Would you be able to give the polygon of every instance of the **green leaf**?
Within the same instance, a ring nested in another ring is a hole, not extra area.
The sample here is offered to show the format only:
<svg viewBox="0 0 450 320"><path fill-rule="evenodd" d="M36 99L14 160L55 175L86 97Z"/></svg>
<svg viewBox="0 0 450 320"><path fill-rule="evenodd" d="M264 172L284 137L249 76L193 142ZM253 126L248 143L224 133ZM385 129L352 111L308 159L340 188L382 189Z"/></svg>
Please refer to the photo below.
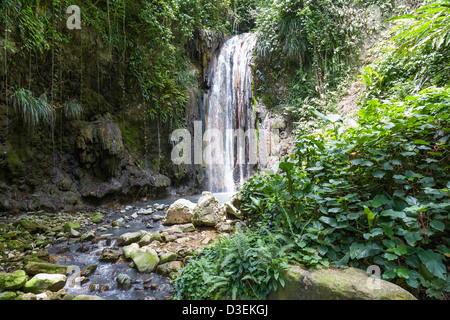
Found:
<svg viewBox="0 0 450 320"><path fill-rule="evenodd" d="M384 258L390 261L397 259L398 257L397 255L387 252L386 251L383 255Z"/></svg>
<svg viewBox="0 0 450 320"><path fill-rule="evenodd" d="M435 220L431 221L430 225L435 229L440 231L444 231L445 229L445 224L442 222L438 220Z"/></svg>
<svg viewBox="0 0 450 320"><path fill-rule="evenodd" d="M399 246L394 249L394 253L398 255L399 256L406 254L407 252L406 246L402 245Z"/></svg>
<svg viewBox="0 0 450 320"><path fill-rule="evenodd" d="M377 208L388 202L384 195L376 195L372 201L371 199L371 203L374 208Z"/></svg>
<svg viewBox="0 0 450 320"><path fill-rule="evenodd" d="M396 272L397 276L399 276L401 278L408 279L409 277L409 271L407 269L403 268L398 268Z"/></svg>
<svg viewBox="0 0 450 320"><path fill-rule="evenodd" d="M317 249L319 253L319 254L324 255L328 252L329 249L327 247L320 245L317 248Z"/></svg>
<svg viewBox="0 0 450 320"><path fill-rule="evenodd" d="M366 160L367 161L363 161L361 164L362 166L366 166L368 167L373 166L373 162Z"/></svg>
<svg viewBox="0 0 450 320"><path fill-rule="evenodd" d="M361 243L358 243L354 242L350 247L350 251L349 253L351 258L354 259L362 252L365 246Z"/></svg>
<svg viewBox="0 0 450 320"><path fill-rule="evenodd" d="M395 218L401 218L401 219L406 217L406 214L404 212L400 211L395 211L391 209L387 209L389 210L385 210L380 213L381 216L387 216Z"/></svg>
<svg viewBox="0 0 450 320"><path fill-rule="evenodd" d="M421 248L418 252L418 254L419 258L426 268L430 272L437 277L441 279L446 280L446 276L445 275L446 271L446 267L445 266L442 262L441 255L437 253L436 253L429 249L425 250Z"/></svg>
<svg viewBox="0 0 450 320"><path fill-rule="evenodd" d="M366 214L368 223L369 225L369 229L371 229L373 224L373 221L375 217L372 212L368 207L364 206L364 213Z"/></svg>
<svg viewBox="0 0 450 320"><path fill-rule="evenodd" d="M410 246L414 246L416 241L420 240L421 239L421 235L417 232L407 232L404 236L405 239Z"/></svg>
<svg viewBox="0 0 450 320"><path fill-rule="evenodd" d="M393 170L393 168L391 164L387 161L382 164L382 168L385 170Z"/></svg>
<svg viewBox="0 0 450 320"><path fill-rule="evenodd" d="M377 170L371 174L376 178L382 178L386 173L385 171L381 170Z"/></svg>

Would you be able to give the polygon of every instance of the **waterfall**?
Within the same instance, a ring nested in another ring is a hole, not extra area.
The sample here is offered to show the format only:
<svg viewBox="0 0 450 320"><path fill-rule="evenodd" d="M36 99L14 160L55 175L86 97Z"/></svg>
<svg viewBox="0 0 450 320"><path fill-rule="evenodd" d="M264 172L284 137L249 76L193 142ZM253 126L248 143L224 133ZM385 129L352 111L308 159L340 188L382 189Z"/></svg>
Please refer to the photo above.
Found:
<svg viewBox="0 0 450 320"><path fill-rule="evenodd" d="M210 88L206 96L206 129L209 134L205 135L204 140L210 143L210 147L205 149L205 154L208 159L207 167L209 190L213 192L232 192L250 175L251 167L248 163L250 143L246 143L243 133L253 128L254 119L252 107L252 72L251 63L253 48L257 39L253 34L247 33L232 37L225 42L212 63L207 81Z"/></svg>

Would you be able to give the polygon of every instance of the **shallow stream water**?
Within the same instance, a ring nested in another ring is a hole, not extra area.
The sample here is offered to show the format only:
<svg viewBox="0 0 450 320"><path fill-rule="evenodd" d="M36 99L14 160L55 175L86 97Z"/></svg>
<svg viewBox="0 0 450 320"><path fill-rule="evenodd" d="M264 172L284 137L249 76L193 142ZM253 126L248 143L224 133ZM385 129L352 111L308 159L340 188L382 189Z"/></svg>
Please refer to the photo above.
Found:
<svg viewBox="0 0 450 320"><path fill-rule="evenodd" d="M149 232L161 231L170 227L162 225L162 219L165 215L164 209L160 210L153 210L152 214L139 214L139 210L164 206L166 208L180 198L174 197L158 200L124 205L119 209L111 209L104 213L104 222L95 225L90 229L95 230L95 238L108 233L112 235L107 240L102 240L95 244L90 241L82 242L77 240L55 243L49 253L58 259L56 263L60 264L77 266L79 271L91 265L97 265L96 271L88 276L89 282L82 284L70 281L75 278L75 272L70 276L64 289L68 292L75 295L85 294L98 296L108 300L156 300L169 299L173 292L173 288L170 284L171 279L165 276L161 276L155 273L143 274L139 273L136 268L130 267L130 261L124 261L116 263L98 261L102 252L106 248L121 250L113 240L124 233L145 230ZM131 288L124 290L117 285L117 276L122 273L127 274L132 280ZM106 230L101 230L104 226L121 218L125 218L123 226L110 228ZM215 193L216 198L222 203L230 199L231 193ZM182 197L196 203L201 195ZM131 217L134 213L138 213L136 218ZM87 233L89 230L82 231Z"/></svg>

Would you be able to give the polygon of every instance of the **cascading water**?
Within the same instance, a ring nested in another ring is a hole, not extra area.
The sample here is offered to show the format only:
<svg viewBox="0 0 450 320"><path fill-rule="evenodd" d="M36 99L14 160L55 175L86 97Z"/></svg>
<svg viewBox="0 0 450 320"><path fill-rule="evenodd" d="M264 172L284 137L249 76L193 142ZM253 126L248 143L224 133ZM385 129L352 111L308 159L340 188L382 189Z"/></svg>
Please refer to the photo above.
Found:
<svg viewBox="0 0 450 320"><path fill-rule="evenodd" d="M254 120L252 107L252 70L251 66L252 52L257 38L252 34L248 33L232 37L226 41L211 66L208 82L210 89L206 96L206 128L209 135L205 135L205 140L214 144L215 146L205 150L206 156L209 160L207 164L208 168L209 191L214 192L231 192L235 190L236 185L240 185L250 174L251 168L248 159L249 144L245 144L245 139L243 135L237 136L236 132L248 132L248 129L253 129Z"/></svg>

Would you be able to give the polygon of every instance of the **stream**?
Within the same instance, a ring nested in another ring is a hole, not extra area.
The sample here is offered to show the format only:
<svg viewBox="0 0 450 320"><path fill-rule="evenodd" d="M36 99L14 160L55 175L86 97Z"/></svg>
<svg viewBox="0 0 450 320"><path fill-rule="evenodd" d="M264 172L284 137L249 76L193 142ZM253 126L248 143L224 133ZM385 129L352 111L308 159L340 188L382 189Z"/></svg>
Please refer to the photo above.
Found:
<svg viewBox="0 0 450 320"><path fill-rule="evenodd" d="M94 231L96 238L110 234L108 238L95 243L70 240L54 244L49 252L58 259L57 264L78 266L80 271L89 266L97 265L95 272L86 277L90 280L81 284L68 281L64 289L74 295L96 295L107 300L162 300L169 299L173 292L169 277L159 275L155 273L139 273L137 269L130 266L130 260L120 260L115 263L98 261L102 251L107 248L121 250L115 243L115 239L124 233L142 230L149 232L162 231L172 226L162 226L162 220L165 215L164 210L179 198L175 197L159 200L123 205L118 209L109 209L103 215L103 222L92 226L83 232ZM126 290L119 287L116 279L119 274L126 274L133 280L130 288ZM229 199L232 193L215 193L216 198L222 203ZM124 222L123 226L106 228L105 226L122 218ZM183 198L195 203L202 195L184 196ZM144 214L147 210L153 208L153 214ZM74 278L75 272L67 278Z"/></svg>

